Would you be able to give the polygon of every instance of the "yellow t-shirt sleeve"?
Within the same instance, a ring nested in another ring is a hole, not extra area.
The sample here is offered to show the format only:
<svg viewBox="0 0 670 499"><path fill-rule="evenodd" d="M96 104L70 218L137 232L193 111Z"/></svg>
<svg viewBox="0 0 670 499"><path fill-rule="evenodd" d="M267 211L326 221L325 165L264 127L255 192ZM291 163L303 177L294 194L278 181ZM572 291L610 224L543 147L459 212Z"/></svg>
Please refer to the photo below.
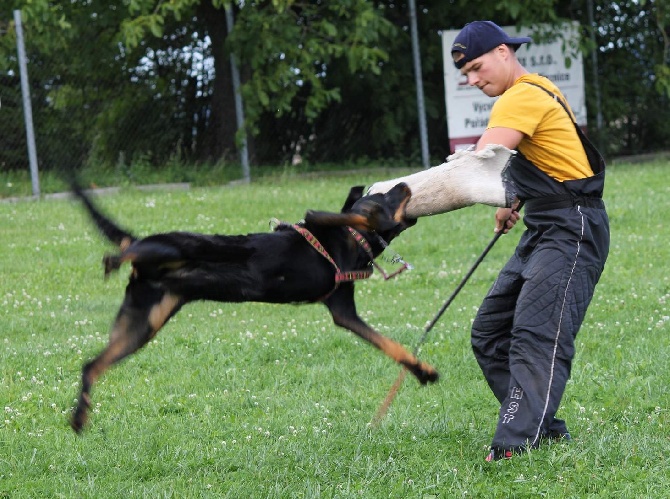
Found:
<svg viewBox="0 0 670 499"><path fill-rule="evenodd" d="M525 90L526 85L516 84L504 93L495 103L492 110L487 128L502 127L511 128L521 132L530 137L534 135L538 126L543 120L547 112L547 108L539 104L527 90L534 90L531 88ZM542 90L538 89L536 90L542 92ZM551 98L547 95L547 99Z"/></svg>
<svg viewBox="0 0 670 499"><path fill-rule="evenodd" d="M565 101L559 90L547 80L537 75L524 75L496 101L492 108L487 128L501 127L510 128L521 132L525 135L517 148L526 158L547 174L559 181L584 178L593 175L582 144L575 130L573 119L562 106L543 90L525 82L528 81L539 84L556 94Z"/></svg>

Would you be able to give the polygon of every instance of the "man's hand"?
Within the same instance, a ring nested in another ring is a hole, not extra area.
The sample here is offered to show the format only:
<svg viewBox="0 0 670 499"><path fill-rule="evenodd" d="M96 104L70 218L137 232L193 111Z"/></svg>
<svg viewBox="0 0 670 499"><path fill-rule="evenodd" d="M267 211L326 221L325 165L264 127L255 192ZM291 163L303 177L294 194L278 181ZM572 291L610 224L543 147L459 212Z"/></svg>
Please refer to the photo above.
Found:
<svg viewBox="0 0 670 499"><path fill-rule="evenodd" d="M498 208L495 215L496 226L495 227L494 232L500 232L502 229L505 234L512 229L520 218L520 214L517 210L519 203L517 199L512 208Z"/></svg>

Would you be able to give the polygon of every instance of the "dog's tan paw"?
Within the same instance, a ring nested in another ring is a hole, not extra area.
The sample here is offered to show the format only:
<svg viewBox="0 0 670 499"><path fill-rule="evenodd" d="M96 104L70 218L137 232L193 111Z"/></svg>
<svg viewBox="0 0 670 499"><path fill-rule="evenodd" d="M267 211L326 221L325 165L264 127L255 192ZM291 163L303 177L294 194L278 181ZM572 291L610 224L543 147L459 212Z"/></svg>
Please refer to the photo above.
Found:
<svg viewBox="0 0 670 499"><path fill-rule="evenodd" d="M423 371L423 375L420 379L421 384L433 383L437 382L439 379L439 374L435 369L431 368L427 371Z"/></svg>
<svg viewBox="0 0 670 499"><path fill-rule="evenodd" d="M439 373L431 366L424 363L420 362L416 365L412 366L407 366L409 370L413 373L421 384L424 385L428 383L436 383L439 379Z"/></svg>

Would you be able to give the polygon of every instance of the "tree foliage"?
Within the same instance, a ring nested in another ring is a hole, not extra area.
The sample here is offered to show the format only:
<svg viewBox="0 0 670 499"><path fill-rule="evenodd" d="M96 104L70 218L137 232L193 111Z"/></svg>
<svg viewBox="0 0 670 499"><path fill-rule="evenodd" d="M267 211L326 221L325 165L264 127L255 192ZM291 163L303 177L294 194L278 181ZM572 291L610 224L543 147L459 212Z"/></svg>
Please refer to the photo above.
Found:
<svg viewBox="0 0 670 499"><path fill-rule="evenodd" d="M280 165L298 152L309 161L330 162L364 159L413 159L419 152L418 122L407 2L383 0L342 0L334 3L315 0L276 0L233 2L222 0L132 0L111 3L101 0L76 0L65 2L12 0L0 13L0 85L3 106L0 115L0 130L8 146L0 154L0 168L14 168L26 150L23 135L17 128L21 116L18 71L12 10L21 7L24 21L39 156L43 167L98 162L117 166L140 159L161 165L175 158L185 162L234 160L240 136L237 132L230 61L231 53L241 72L246 128L254 161ZM555 26L563 20L578 20L582 25L590 128L611 155L634 153L663 148L670 134L667 118L670 97L669 36L670 9L660 0L617 3L593 0L594 25L589 24L588 0L416 0L431 155L439 160L448 155L440 30L458 28L476 18L531 27L543 22ZM598 94L601 102L603 130L596 130ZM226 8L236 21L229 33ZM591 66L595 50L597 67Z"/></svg>
<svg viewBox="0 0 670 499"><path fill-rule="evenodd" d="M603 128L599 132L592 126L593 135L597 135L604 152L610 155L627 155L665 149L670 135L670 124L667 118L670 114L670 81L668 44L669 12L663 0L645 0L616 3L599 0L594 2L594 32L585 31L585 40L595 39L598 84L602 105ZM589 105L589 121L593 126L596 122L596 88L591 77L594 68L592 56L585 56L587 87L587 101ZM585 10L578 10L573 13L584 19L588 19ZM579 8L586 9L586 3Z"/></svg>

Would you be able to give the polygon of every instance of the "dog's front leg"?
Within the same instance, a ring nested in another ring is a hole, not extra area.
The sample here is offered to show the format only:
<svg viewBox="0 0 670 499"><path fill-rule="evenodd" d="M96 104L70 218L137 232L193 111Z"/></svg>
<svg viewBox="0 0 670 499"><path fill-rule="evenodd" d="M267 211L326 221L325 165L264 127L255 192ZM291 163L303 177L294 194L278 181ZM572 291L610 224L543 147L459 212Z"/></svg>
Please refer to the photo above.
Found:
<svg viewBox="0 0 670 499"><path fill-rule="evenodd" d="M377 332L365 323L357 314L354 298L354 287L352 283L343 283L337 290L326 299L325 303L331 314L335 324L351 331L384 352L388 356L404 366L423 384L438 381L439 373L431 366L421 361L409 352L401 345Z"/></svg>

